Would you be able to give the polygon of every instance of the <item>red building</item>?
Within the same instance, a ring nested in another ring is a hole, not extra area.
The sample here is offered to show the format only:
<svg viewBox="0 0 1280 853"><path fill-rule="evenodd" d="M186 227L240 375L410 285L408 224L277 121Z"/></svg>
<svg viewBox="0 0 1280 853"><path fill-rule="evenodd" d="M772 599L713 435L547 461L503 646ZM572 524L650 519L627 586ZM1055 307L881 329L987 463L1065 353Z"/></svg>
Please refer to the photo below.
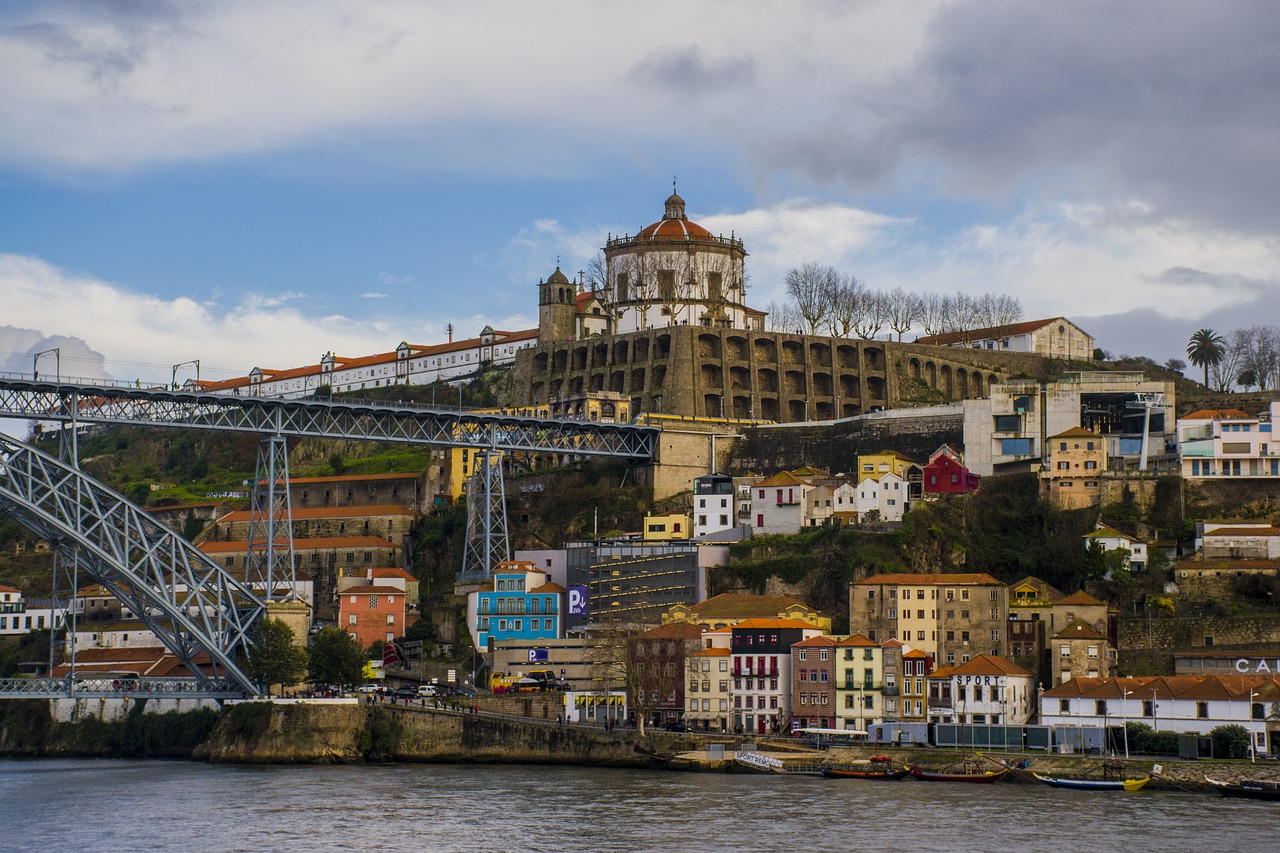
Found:
<svg viewBox="0 0 1280 853"><path fill-rule="evenodd" d="M405 592L392 586L354 586L343 590L339 596L339 626L356 639L363 649L375 643L380 645L404 634L406 628L407 600Z"/></svg>
<svg viewBox="0 0 1280 853"><path fill-rule="evenodd" d="M944 446L935 452L923 470L923 490L925 494L951 494L971 492L978 489L980 480L979 476L969 471L959 460L958 455L948 447Z"/></svg>

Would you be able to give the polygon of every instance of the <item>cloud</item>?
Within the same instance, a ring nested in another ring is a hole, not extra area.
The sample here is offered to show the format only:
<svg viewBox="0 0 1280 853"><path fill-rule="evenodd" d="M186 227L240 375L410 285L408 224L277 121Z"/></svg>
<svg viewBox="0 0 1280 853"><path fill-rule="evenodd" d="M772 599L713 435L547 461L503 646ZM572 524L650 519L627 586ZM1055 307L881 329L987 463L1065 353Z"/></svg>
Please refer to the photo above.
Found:
<svg viewBox="0 0 1280 853"><path fill-rule="evenodd" d="M312 317L288 305L298 294L252 295L232 306L205 305L185 297L168 299L142 293L83 274L73 273L31 256L0 254L0 296L10 325L0 329L0 349L11 353L6 363L14 365L12 352L26 352L38 343L56 340L75 340L83 344L75 357L90 360L75 371L91 379L98 368L119 379L139 378L168 381L173 363L200 358L203 376L214 379L242 375L255 366L281 368L316 362L324 351L362 355L393 349L406 324L421 330L429 340L444 340L443 328L394 317L361 322L339 315ZM67 352L63 353L63 374L72 374ZM58 338L41 329L56 323Z"/></svg>
<svg viewBox="0 0 1280 853"><path fill-rule="evenodd" d="M390 294L379 292L366 292L361 294L361 298L366 299L383 299L390 298Z"/></svg>
<svg viewBox="0 0 1280 853"><path fill-rule="evenodd" d="M634 66L633 73L640 82L650 84L673 94L701 97L738 89L752 88L756 82L755 63L753 57L747 56L708 59L696 44L680 47L665 47L647 56Z"/></svg>

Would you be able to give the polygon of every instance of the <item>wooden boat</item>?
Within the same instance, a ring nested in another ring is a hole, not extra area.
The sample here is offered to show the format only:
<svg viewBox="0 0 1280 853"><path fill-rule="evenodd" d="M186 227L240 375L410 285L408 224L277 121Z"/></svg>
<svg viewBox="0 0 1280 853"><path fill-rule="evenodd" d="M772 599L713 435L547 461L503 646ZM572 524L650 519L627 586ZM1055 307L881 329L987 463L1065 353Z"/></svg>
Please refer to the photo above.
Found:
<svg viewBox="0 0 1280 853"><path fill-rule="evenodd" d="M1205 782L1225 797L1243 798L1280 801L1280 782L1273 780L1248 780L1234 783L1218 780L1205 776Z"/></svg>
<svg viewBox="0 0 1280 853"><path fill-rule="evenodd" d="M1075 777L1053 776L1032 772L1032 776L1039 781L1053 787L1078 790L1116 790L1130 792L1135 792L1142 789L1150 780L1150 776L1144 773L1138 776L1121 778L1092 777Z"/></svg>
<svg viewBox="0 0 1280 853"><path fill-rule="evenodd" d="M910 773L910 768L898 763L888 756L874 756L870 759L855 761L849 763L825 765L822 769L823 776L829 778L845 778L875 780L900 780Z"/></svg>
<svg viewBox="0 0 1280 853"><path fill-rule="evenodd" d="M980 784L992 784L1004 778L1011 770L1006 767L993 768L975 760L967 760L936 770L932 770L911 764L908 769L913 777L925 781L958 782Z"/></svg>

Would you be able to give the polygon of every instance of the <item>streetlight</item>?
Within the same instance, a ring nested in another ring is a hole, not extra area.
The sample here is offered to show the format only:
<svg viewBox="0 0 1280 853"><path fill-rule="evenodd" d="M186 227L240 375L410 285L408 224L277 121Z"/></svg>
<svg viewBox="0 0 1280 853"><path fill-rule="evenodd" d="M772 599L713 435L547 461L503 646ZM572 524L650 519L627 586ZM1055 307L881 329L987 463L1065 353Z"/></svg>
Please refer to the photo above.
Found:
<svg viewBox="0 0 1280 853"><path fill-rule="evenodd" d="M1129 760L1129 746L1127 732L1127 697L1133 693L1129 690L1124 690L1121 697L1122 701L1122 718L1124 722L1124 737L1125 759Z"/></svg>
<svg viewBox="0 0 1280 853"><path fill-rule="evenodd" d="M1256 763L1256 735L1251 727L1249 727L1250 747L1250 756L1251 764ZM1249 707L1248 711L1250 723L1253 719L1252 707L1253 701L1257 694L1255 690L1251 690L1249 696Z"/></svg>

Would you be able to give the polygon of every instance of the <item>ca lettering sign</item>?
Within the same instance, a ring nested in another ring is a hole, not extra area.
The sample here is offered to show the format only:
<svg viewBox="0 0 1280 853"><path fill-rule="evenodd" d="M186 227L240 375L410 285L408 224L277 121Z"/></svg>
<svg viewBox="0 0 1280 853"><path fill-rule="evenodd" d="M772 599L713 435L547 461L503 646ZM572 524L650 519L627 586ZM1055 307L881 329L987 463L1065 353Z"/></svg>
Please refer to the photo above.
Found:
<svg viewBox="0 0 1280 853"><path fill-rule="evenodd" d="M1247 658L1240 658L1235 661L1234 667L1237 672L1243 674L1253 673L1258 674L1267 674L1280 673L1280 658L1269 663L1265 659L1260 659L1255 662Z"/></svg>

